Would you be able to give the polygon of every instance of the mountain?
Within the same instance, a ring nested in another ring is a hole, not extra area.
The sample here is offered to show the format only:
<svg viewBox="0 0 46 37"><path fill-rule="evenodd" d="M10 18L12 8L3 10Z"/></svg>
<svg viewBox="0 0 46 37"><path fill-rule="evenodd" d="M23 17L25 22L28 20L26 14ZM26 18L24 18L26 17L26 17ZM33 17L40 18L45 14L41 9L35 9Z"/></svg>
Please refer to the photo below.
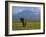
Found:
<svg viewBox="0 0 46 37"><path fill-rule="evenodd" d="M18 19L23 18L33 20L39 20L40 16L40 13L39 12L35 12L28 10L22 10L24 11L17 13L19 14L13 14L13 19Z"/></svg>

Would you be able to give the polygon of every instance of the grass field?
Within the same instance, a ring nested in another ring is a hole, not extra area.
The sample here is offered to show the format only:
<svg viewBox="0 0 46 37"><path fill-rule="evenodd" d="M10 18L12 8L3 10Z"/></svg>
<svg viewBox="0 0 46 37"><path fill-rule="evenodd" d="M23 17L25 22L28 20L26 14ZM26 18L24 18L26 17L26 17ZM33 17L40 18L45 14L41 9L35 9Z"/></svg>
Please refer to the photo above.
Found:
<svg viewBox="0 0 46 37"><path fill-rule="evenodd" d="M35 20L31 21L26 21L26 27L23 27L22 22L19 20L16 20L12 21L12 30L29 30L36 29L40 29L40 21Z"/></svg>

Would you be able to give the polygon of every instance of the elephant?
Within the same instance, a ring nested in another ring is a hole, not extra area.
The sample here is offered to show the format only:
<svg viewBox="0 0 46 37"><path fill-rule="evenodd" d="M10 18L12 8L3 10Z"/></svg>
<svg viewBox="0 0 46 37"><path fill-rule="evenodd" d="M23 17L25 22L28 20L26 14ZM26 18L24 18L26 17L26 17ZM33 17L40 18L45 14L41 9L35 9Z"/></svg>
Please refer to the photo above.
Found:
<svg viewBox="0 0 46 37"><path fill-rule="evenodd" d="M22 23L23 27L27 26L26 25L26 22L24 18L20 18L20 20Z"/></svg>

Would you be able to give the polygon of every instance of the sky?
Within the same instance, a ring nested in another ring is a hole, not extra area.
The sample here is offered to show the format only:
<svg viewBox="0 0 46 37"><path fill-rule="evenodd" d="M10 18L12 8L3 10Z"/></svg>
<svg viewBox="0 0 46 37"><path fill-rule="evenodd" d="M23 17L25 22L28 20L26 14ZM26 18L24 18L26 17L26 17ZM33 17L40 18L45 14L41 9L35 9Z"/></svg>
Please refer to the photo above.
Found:
<svg viewBox="0 0 46 37"><path fill-rule="evenodd" d="M12 8L13 12L12 10L13 14L17 14L27 9L28 10L33 11L31 12L36 12L36 14L38 14L40 10L40 8L38 7L23 7L17 6L13 6Z"/></svg>
<svg viewBox="0 0 46 37"><path fill-rule="evenodd" d="M13 6L12 9L12 14L14 19L21 18L21 17L31 19L39 19L40 17L40 7L23 7L17 6Z"/></svg>

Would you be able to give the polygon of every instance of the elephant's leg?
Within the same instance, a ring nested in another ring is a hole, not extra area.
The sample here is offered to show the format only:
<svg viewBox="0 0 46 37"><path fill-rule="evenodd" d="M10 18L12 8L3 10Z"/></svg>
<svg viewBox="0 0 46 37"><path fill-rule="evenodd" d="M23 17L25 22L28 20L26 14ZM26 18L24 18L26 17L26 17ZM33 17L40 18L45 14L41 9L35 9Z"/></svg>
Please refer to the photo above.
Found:
<svg viewBox="0 0 46 37"><path fill-rule="evenodd" d="M22 22L23 26L24 28L24 22Z"/></svg>

